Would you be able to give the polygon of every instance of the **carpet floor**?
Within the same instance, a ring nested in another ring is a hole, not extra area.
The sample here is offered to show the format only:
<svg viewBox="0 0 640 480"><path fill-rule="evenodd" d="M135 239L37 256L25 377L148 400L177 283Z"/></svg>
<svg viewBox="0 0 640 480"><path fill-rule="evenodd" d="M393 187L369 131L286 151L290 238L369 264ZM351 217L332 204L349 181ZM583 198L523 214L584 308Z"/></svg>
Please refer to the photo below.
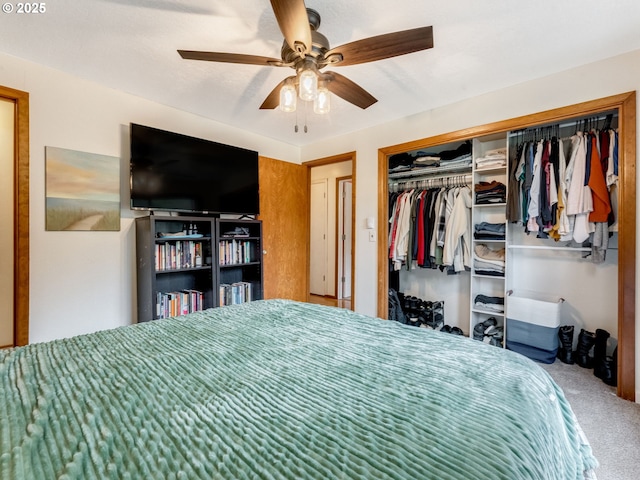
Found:
<svg viewBox="0 0 640 480"><path fill-rule="evenodd" d="M596 470L597 480L636 480L640 478L640 404L627 401L616 396L616 389L609 386L593 375L593 370L580 367L576 365L568 365L556 360L552 365L540 364L563 390L580 424L591 444L594 453L601 466Z"/></svg>

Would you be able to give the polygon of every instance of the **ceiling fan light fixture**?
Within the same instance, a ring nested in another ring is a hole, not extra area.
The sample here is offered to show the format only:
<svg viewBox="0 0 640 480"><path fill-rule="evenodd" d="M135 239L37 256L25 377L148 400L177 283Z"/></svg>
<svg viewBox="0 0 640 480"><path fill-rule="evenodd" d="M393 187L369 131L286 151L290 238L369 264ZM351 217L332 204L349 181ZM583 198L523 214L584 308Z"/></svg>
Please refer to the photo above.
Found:
<svg viewBox="0 0 640 480"><path fill-rule="evenodd" d="M282 87L280 91L280 109L283 111L288 113L296 111L297 98L297 94L295 86L291 83L287 81Z"/></svg>
<svg viewBox="0 0 640 480"><path fill-rule="evenodd" d="M317 89L317 93L316 97L314 101L314 113L319 114L325 114L329 113L330 109L330 96L329 91L326 86L322 86Z"/></svg>
<svg viewBox="0 0 640 480"><path fill-rule="evenodd" d="M311 101L315 100L317 93L318 82L318 78L317 73L312 69L308 68L301 71L298 76L299 86L299 95L302 100L307 101Z"/></svg>

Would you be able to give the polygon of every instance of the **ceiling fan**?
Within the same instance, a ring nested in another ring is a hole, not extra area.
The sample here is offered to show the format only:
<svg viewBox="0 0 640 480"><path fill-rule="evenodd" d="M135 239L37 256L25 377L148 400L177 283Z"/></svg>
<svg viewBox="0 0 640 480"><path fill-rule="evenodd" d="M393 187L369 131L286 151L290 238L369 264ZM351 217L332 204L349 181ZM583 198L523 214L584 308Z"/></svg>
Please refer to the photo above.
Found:
<svg viewBox="0 0 640 480"><path fill-rule="evenodd" d="M428 49L433 47L433 35L431 26L395 32L367 38L331 48L328 39L317 30L320 24L320 15L316 11L305 6L304 0L271 0L271 4L280 29L284 37L280 59L253 55L185 50L177 50L181 57L185 59L279 67L289 67L296 70L296 74L283 80L274 88L261 105L259 109L275 109L281 102L281 90L285 87L302 89L306 86L305 75L339 97L363 109L367 108L377 101L372 95L351 80L335 72L320 72L326 66L346 66L366 63ZM301 97L307 101L315 97L309 95L306 99L301 92ZM313 94L307 94L315 96L316 83Z"/></svg>

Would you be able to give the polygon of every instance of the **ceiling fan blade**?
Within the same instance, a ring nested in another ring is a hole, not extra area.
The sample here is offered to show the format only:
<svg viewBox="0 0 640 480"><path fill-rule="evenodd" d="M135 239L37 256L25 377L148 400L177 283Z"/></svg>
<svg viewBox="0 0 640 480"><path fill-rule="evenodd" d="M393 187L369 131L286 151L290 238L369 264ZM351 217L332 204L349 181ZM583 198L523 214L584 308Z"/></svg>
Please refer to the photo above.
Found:
<svg viewBox="0 0 640 480"><path fill-rule="evenodd" d="M432 26L428 26L371 37L342 45L329 50L324 56L332 64L342 66L353 65L370 62L432 48L433 44L433 35ZM343 60L338 60L341 55Z"/></svg>
<svg viewBox="0 0 640 480"><path fill-rule="evenodd" d="M271 4L280 29L287 43L292 49L300 54L310 53L312 44L311 29L309 24L309 20L304 0L271 0Z"/></svg>
<svg viewBox="0 0 640 480"><path fill-rule="evenodd" d="M262 109L273 109L279 106L280 100L280 90L285 83L290 79L295 79L295 76L290 76L281 81L269 94L259 108Z"/></svg>
<svg viewBox="0 0 640 480"><path fill-rule="evenodd" d="M349 102L363 109L365 109L378 101L378 100L361 87L347 78L335 72L325 72L321 78L327 82L326 85L329 91Z"/></svg>
<svg viewBox="0 0 640 480"><path fill-rule="evenodd" d="M222 62L240 64L262 65L269 66L285 66L282 60L275 58L251 55L228 53L211 52L184 50L178 50L178 52L183 59L198 60L217 62Z"/></svg>

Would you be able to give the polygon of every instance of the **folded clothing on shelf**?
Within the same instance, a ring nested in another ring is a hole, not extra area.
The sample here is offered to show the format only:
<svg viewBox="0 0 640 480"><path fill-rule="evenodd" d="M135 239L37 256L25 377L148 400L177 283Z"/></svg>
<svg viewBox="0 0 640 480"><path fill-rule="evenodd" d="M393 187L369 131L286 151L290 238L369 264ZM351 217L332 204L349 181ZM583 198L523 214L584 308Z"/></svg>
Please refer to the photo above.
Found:
<svg viewBox="0 0 640 480"><path fill-rule="evenodd" d="M490 182L480 182L475 184L476 204L482 205L480 204L504 203L506 200L506 186L500 182L494 180Z"/></svg>
<svg viewBox="0 0 640 480"><path fill-rule="evenodd" d="M499 240L505 240L506 225L503 223L496 223L483 222L474 225L474 239Z"/></svg>
<svg viewBox="0 0 640 480"><path fill-rule="evenodd" d="M485 244L481 243L474 246L474 270L477 274L497 276L504 276L505 266L505 248L495 249L497 250L492 249Z"/></svg>
<svg viewBox="0 0 640 480"><path fill-rule="evenodd" d="M491 168L498 167L506 167L506 150L507 149L503 148L487 151L485 155L476 159L476 168L481 169Z"/></svg>
<svg viewBox="0 0 640 480"><path fill-rule="evenodd" d="M504 297L494 296L489 296L482 294L477 294L474 300L474 307L478 309L499 313L504 312Z"/></svg>

